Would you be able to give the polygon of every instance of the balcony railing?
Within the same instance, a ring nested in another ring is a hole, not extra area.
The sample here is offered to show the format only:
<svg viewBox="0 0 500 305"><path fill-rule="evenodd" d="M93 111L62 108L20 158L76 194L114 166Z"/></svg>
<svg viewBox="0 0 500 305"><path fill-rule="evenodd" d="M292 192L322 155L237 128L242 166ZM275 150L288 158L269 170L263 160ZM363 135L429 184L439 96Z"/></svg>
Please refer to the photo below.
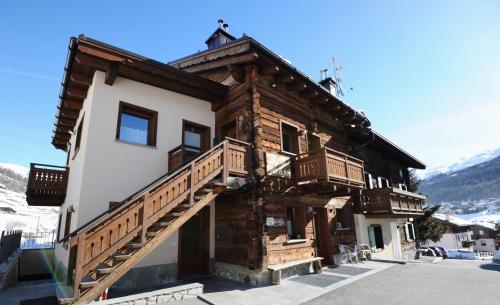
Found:
<svg viewBox="0 0 500 305"><path fill-rule="evenodd" d="M65 201L67 185L68 180L69 168L65 167L31 163L26 195L26 199L29 206L60 206Z"/></svg>
<svg viewBox="0 0 500 305"><path fill-rule="evenodd" d="M367 189L363 190L363 194L365 201L364 211L370 214L381 214L404 215L423 215L423 208L422 206L426 199L426 197L422 195L406 191L396 188L378 188L376 189Z"/></svg>
<svg viewBox="0 0 500 305"><path fill-rule="evenodd" d="M202 150L198 147L191 146L187 145L179 145L173 149L168 152L168 171L171 172L179 168L183 165L188 163L191 160L202 153Z"/></svg>
<svg viewBox="0 0 500 305"><path fill-rule="evenodd" d="M361 188L365 186L364 175L364 168L363 161L343 153L325 147L315 151L301 155L297 158L296 167L296 178L299 183L303 182L320 181L330 182Z"/></svg>

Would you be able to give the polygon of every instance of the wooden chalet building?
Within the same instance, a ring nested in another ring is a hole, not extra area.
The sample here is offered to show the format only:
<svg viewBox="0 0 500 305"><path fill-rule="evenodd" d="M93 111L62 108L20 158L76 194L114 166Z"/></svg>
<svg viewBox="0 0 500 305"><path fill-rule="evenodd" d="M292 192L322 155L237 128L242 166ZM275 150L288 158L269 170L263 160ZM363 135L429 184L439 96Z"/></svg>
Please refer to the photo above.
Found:
<svg viewBox="0 0 500 305"><path fill-rule="evenodd" d="M368 243L381 258L400 259L414 248L412 220L421 215L425 197L406 191L410 168L425 168L424 164L371 129L368 118L335 96L335 83L330 77L316 82L248 35L237 39L220 26L206 41L208 49L165 64L83 36L71 38L52 143L68 153L65 167L32 164L27 194L28 204L61 206L56 254L57 273L70 287L61 302L89 303L108 287L124 290L158 286L192 274L211 274L253 284L267 284L292 274L320 270L321 263L331 264L338 259L338 244Z"/></svg>

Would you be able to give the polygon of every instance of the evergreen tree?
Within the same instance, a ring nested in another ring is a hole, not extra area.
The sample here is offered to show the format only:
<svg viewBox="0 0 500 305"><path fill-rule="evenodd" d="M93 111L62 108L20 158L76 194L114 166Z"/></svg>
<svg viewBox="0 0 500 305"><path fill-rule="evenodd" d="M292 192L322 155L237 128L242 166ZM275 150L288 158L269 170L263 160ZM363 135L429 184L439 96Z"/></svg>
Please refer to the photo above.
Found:
<svg viewBox="0 0 500 305"><path fill-rule="evenodd" d="M407 187L408 191L415 193L417 193L422 182L422 180L417 177L415 168L409 171L409 184Z"/></svg>
<svg viewBox="0 0 500 305"><path fill-rule="evenodd" d="M439 209L442 205L438 204L437 205L424 207L422 216L416 220L417 228L417 233L416 240L418 249L425 242L430 240L436 242L440 240L442 236L446 229L441 223L440 221L432 217Z"/></svg>

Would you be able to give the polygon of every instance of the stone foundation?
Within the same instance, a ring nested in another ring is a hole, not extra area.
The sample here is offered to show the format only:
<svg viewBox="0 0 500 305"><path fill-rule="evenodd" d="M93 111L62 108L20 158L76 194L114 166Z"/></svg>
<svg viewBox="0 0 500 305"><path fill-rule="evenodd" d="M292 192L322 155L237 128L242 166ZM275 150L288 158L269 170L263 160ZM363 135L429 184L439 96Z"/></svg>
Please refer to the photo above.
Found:
<svg viewBox="0 0 500 305"><path fill-rule="evenodd" d="M195 298L203 293L203 285L199 283L193 283L191 284L183 285L164 289L156 290L149 292L110 299L105 301L101 301L90 303L96 305L112 305L116 304L123 305L144 305L159 304L167 302L172 302L191 298ZM143 280L148 276L143 273Z"/></svg>
<svg viewBox="0 0 500 305"><path fill-rule="evenodd" d="M214 271L214 275L223 278L252 285L253 286L262 286L271 284L271 273L268 271L261 272L254 270L252 270L247 267L231 264L219 262L215 262Z"/></svg>
<svg viewBox="0 0 500 305"><path fill-rule="evenodd" d="M129 271L110 287L110 292L114 295L126 295L131 293L135 293L143 291L148 291L159 288L167 284L177 281L177 263L165 264L134 268Z"/></svg>

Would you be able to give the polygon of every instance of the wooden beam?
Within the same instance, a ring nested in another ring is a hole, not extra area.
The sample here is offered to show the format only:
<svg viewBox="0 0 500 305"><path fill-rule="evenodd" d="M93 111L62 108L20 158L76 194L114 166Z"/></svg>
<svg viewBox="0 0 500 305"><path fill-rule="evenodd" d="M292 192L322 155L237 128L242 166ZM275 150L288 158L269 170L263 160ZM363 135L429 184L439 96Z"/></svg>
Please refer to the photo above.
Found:
<svg viewBox="0 0 500 305"><path fill-rule="evenodd" d="M311 102L315 104L317 104L324 105L329 103L329 98L322 96L319 96L311 98Z"/></svg>
<svg viewBox="0 0 500 305"><path fill-rule="evenodd" d="M292 75L288 74L281 74L274 76L274 82L280 84L286 84L290 83L294 81L294 77Z"/></svg>
<svg viewBox="0 0 500 305"><path fill-rule="evenodd" d="M318 91L314 90L305 90L299 94L302 97L308 99L313 99L317 97L318 97L319 94Z"/></svg>
<svg viewBox="0 0 500 305"><path fill-rule="evenodd" d="M74 73L71 73L70 79L73 83L85 86L90 86L92 83L92 77L86 75L73 72Z"/></svg>
<svg viewBox="0 0 500 305"><path fill-rule="evenodd" d="M119 62L113 61L111 62L109 62L108 67L106 71L105 80L105 84L111 86L113 85L115 80L118 75Z"/></svg>
<svg viewBox="0 0 500 305"><path fill-rule="evenodd" d="M279 73L280 69L278 66L271 64L267 64L269 65L263 65L259 66L259 73L262 75L273 75Z"/></svg>
<svg viewBox="0 0 500 305"><path fill-rule="evenodd" d="M195 66L185 68L185 71L192 72L192 73L197 72L201 72L208 71L224 67L230 64L245 64L249 63L254 62L258 59L259 55L256 53L253 52L245 54L214 61L213 62L209 62Z"/></svg>
<svg viewBox="0 0 500 305"><path fill-rule="evenodd" d="M66 125L73 125L73 126L75 125L77 120L76 119L72 119L60 117L59 119L58 117L58 121Z"/></svg>
<svg viewBox="0 0 500 305"><path fill-rule="evenodd" d="M82 108L83 104L83 102L67 99L66 98L63 102L63 105L66 107L73 109L80 110Z"/></svg>
<svg viewBox="0 0 500 305"><path fill-rule="evenodd" d="M298 81L294 82L290 83L292 84L287 85L287 89L291 91L296 91L301 92L307 89L307 85L305 83Z"/></svg>
<svg viewBox="0 0 500 305"><path fill-rule="evenodd" d="M74 98L75 99L79 99L83 100L85 99L87 95L87 91L86 90L78 89L72 87L68 87L66 90L66 94L70 97Z"/></svg>
<svg viewBox="0 0 500 305"><path fill-rule="evenodd" d="M245 81L245 72L242 66L238 65L228 65L226 69L230 72L233 79L239 83L244 83Z"/></svg>

